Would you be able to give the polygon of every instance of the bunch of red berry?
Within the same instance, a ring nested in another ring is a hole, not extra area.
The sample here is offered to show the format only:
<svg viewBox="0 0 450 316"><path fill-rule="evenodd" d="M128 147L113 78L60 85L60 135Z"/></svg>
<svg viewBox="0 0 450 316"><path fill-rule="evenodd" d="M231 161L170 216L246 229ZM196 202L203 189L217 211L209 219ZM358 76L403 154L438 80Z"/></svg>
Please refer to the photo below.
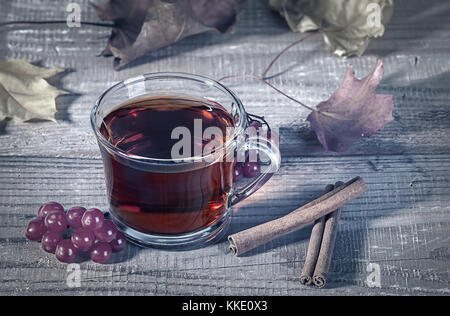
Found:
<svg viewBox="0 0 450 316"><path fill-rule="evenodd" d="M237 182L244 178L254 178L258 176L261 172L261 165L259 161L249 161L249 152L246 152L246 162L235 162L233 172L233 180ZM260 135L262 131L264 125L268 126L263 117L259 117L254 115L248 115L263 121L263 124L259 121L252 119L254 118L249 118L249 127L247 128L252 128L256 135ZM270 140L272 133L269 129L266 134L266 136Z"/></svg>
<svg viewBox="0 0 450 316"><path fill-rule="evenodd" d="M79 252L89 252L92 260L97 263L104 263L108 261L112 253L122 251L126 245L126 239L123 233L119 232L114 223L109 220L105 220L103 213L99 210L94 208L87 210L82 207L74 207L65 212L63 206L56 202L51 202L43 205L38 209L37 217L28 224L26 232L26 236L30 241L41 242L44 251L54 254L59 261L66 263L73 263ZM70 239L64 239L63 234L66 232L71 232Z"/></svg>

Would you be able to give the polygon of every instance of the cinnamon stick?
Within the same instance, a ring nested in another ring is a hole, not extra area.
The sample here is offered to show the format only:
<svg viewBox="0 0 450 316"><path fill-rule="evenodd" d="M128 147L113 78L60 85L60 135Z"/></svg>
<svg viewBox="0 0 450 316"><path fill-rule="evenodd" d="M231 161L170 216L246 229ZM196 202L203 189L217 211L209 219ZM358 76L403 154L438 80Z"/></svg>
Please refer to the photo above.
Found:
<svg viewBox="0 0 450 316"><path fill-rule="evenodd" d="M320 219L316 220L312 230L306 258L300 279L301 284L306 285L310 285L312 282L313 275L319 254L323 236L325 225L325 221L326 217L321 217ZM335 186L331 185L328 185L325 190L325 194L333 190Z"/></svg>
<svg viewBox="0 0 450 316"><path fill-rule="evenodd" d="M320 250L314 272L313 282L318 288L322 288L326 285L327 281L326 277L330 267L336 241L338 229L338 225L341 214L341 208L340 208L326 216L325 224L322 241L320 246ZM341 182L337 182L335 185L336 188L345 184Z"/></svg>
<svg viewBox="0 0 450 316"><path fill-rule="evenodd" d="M310 223L332 212L352 200L358 197L367 190L367 186L362 178L358 177L341 186L283 217L257 226L229 236L230 248L237 257L255 248L271 241L283 235L298 229L305 225Z"/></svg>

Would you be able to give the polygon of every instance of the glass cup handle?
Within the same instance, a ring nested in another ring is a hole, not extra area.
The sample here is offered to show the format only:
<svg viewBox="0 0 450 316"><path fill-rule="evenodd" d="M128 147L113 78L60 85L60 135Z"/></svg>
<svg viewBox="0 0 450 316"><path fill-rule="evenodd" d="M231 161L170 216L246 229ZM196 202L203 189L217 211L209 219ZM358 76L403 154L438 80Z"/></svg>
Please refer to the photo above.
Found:
<svg viewBox="0 0 450 316"><path fill-rule="evenodd" d="M272 141L266 138L260 137L253 137L246 140L244 148L250 150L257 150L263 152L267 155L270 160L270 166L262 173L255 179L244 187L243 188L233 189L233 191L230 200L230 206L233 206L245 199L254 193L259 189L279 170L281 162L281 158L279 149L277 145Z"/></svg>

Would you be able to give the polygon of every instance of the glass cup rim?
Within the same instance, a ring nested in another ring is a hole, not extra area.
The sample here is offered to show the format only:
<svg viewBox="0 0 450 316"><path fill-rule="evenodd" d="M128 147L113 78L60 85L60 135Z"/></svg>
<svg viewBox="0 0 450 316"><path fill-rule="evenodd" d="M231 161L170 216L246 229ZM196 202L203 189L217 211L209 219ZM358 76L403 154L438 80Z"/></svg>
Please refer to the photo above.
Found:
<svg viewBox="0 0 450 316"><path fill-rule="evenodd" d="M242 102L234 92L218 81L209 78L205 76L188 73L178 72L157 72L146 74L120 81L109 88L102 93L95 103L90 116L91 126L95 134L98 141L104 146L115 153L127 159L136 160L140 162L158 164L190 164L201 161L209 161L208 158L222 151L226 155L228 147L232 145L237 137L245 130L245 126L247 114ZM199 82L217 88L231 97L236 104L239 112L239 121L235 123L232 136L221 146L211 153L204 155L195 157L174 159L160 159L130 154L117 147L112 144L104 137L96 123L96 117L100 106L105 97L112 92L128 85L149 80L164 79L180 79Z"/></svg>

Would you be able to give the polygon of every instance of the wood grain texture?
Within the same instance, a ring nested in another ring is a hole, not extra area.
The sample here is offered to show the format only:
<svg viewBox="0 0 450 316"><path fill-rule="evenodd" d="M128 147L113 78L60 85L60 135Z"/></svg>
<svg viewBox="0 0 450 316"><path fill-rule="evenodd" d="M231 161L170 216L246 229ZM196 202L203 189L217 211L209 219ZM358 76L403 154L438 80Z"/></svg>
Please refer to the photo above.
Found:
<svg viewBox="0 0 450 316"><path fill-rule="evenodd" d="M18 26L0 27L0 59L24 58L44 66L71 69L57 84L59 88L70 90L73 94L58 98L58 124L48 122L30 123L1 122L0 128L0 295L44 294L79 295L210 295L369 295L390 294L409 295L450 294L450 89L448 85L450 78L450 4L446 1L397 0L395 15L383 38L372 43L363 58L343 60L330 55L317 35L288 52L273 68L271 82L311 106L327 98L339 85L349 64L353 64L359 77L369 74L377 58L383 58L386 74L378 92L393 94L395 99L394 121L372 137L358 142L345 154L324 153L305 121L308 112L257 82L232 80L227 83L243 100L248 111L265 116L271 125L280 129L283 162L280 172L257 193L234 210L230 234L281 216L319 195L326 184L362 176L370 188L365 195L344 207L328 289L317 290L301 286L299 280L306 253L311 226L295 232L255 250L239 259L227 253L225 240L207 248L186 252L171 252L130 246L126 252L113 258L113 264L103 266L81 261L82 283L80 288L68 288L66 266L41 251L38 245L24 239L24 228L42 202L57 200L69 207L81 204L107 209L102 163L89 123L90 109L101 92L117 81L144 73L160 71L185 71L217 78L231 74L260 74L275 54L301 36L290 31L282 20L266 9L265 1L252 0L238 24L234 34L202 34L182 41L168 48L151 53L119 72L113 70L111 59L96 57L106 43L110 30L102 27L85 26L72 30L62 25ZM48 0L5 0L0 3L0 21L26 20L65 20L65 7ZM82 6L82 21L99 21L87 0L76 0ZM370 288L371 270L377 266L381 269L380 287Z"/></svg>

